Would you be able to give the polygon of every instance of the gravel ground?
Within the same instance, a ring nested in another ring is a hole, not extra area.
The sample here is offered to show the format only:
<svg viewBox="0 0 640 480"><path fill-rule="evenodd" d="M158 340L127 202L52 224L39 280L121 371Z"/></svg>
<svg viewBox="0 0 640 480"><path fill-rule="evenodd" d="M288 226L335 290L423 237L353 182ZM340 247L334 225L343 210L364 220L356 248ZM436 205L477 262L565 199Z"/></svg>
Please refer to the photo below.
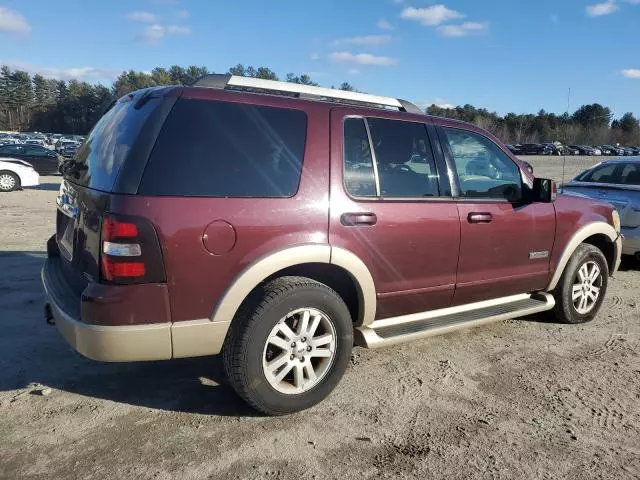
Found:
<svg viewBox="0 0 640 480"><path fill-rule="evenodd" d="M44 176L42 188L0 195L0 408L0 478L81 478L94 479L155 478L276 479L353 478L620 479L640 477L640 272L636 263L627 261L612 283L601 314L591 323L573 327L548 323L540 316L522 320L512 320L376 351L355 348L350 368L335 392L316 408L280 419L260 417L243 405L224 383L219 359L207 358L132 364L101 364L84 358L73 351L43 319L39 274L46 239L54 230L54 200L59 178ZM538 175L561 179L562 158L528 158ZM592 158L567 158L567 180L594 162Z"/></svg>

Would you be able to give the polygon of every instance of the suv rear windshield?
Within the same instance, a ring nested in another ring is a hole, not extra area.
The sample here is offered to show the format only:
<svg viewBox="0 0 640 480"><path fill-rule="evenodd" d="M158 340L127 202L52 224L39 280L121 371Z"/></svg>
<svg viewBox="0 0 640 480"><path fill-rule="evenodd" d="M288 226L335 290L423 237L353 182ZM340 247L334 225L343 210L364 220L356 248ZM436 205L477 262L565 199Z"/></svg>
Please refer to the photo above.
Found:
<svg viewBox="0 0 640 480"><path fill-rule="evenodd" d="M297 192L300 179L305 146L307 118L305 113L299 110L203 100L181 99L175 105L163 126L146 167L138 192L143 195L233 197L291 197Z"/></svg>
<svg viewBox="0 0 640 480"><path fill-rule="evenodd" d="M144 93L124 97L114 104L98 122L93 129L75 157L73 167L68 172L67 178L74 183L94 189L105 191L111 191L119 171L127 157L145 121L158 104L159 98L151 97L142 102L138 100ZM61 147L79 146L76 142L64 140Z"/></svg>

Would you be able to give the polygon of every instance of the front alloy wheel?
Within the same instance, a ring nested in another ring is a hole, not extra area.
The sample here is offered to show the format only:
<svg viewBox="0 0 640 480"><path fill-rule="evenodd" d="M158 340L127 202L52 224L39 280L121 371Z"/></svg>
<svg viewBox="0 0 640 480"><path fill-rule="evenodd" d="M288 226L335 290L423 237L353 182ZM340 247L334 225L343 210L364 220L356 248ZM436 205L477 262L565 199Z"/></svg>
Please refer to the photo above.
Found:
<svg viewBox="0 0 640 480"><path fill-rule="evenodd" d="M566 266L559 282L553 292L556 303L553 312L556 319L561 322L575 324L587 322L593 319L597 314L602 304L607 289L609 273L607 260L601 250L590 244L581 244L576 249Z"/></svg>
<svg viewBox="0 0 640 480"><path fill-rule="evenodd" d="M603 282L602 273L598 264L594 261L588 261L580 267L574 279L574 283L572 289L572 296L573 304L577 312L581 315L587 314L594 308L598 301Z"/></svg>

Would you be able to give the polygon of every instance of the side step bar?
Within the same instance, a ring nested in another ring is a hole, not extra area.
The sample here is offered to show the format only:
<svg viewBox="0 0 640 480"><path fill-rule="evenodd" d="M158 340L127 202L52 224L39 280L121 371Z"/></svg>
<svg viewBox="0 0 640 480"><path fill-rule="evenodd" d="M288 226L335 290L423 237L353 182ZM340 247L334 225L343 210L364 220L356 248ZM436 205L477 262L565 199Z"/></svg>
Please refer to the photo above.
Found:
<svg viewBox="0 0 640 480"><path fill-rule="evenodd" d="M355 333L357 345L369 348L376 348L393 345L412 340L445 333L459 329L473 327L492 322L524 316L552 309L555 305L555 299L548 293L537 293L511 296L498 299L415 314L373 321L370 325L357 328Z"/></svg>

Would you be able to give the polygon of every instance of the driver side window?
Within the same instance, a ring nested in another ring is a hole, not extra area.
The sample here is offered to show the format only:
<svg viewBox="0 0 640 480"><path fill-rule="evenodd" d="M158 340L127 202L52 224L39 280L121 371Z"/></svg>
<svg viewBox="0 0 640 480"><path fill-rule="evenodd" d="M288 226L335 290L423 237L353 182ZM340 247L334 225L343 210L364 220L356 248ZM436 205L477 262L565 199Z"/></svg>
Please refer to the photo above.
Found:
<svg viewBox="0 0 640 480"><path fill-rule="evenodd" d="M472 132L451 128L443 128L458 174L461 196L467 198L478 198L503 199L514 202L522 198L522 183L520 169L500 148L484 136Z"/></svg>

